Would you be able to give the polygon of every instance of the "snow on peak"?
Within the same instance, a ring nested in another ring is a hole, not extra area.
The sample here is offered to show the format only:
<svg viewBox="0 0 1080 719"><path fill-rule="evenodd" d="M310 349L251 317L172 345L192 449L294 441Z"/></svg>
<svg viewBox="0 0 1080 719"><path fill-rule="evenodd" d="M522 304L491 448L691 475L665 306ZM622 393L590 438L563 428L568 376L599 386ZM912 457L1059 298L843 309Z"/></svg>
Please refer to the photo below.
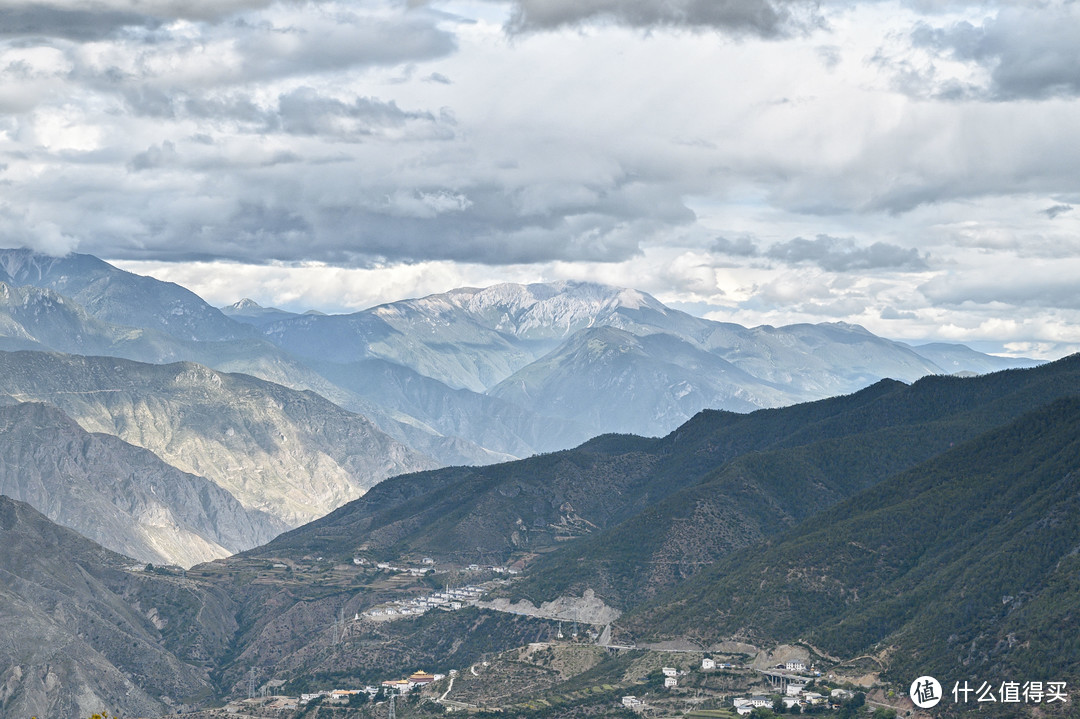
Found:
<svg viewBox="0 0 1080 719"><path fill-rule="evenodd" d="M262 309L261 305L249 298L244 298L239 301L225 308L227 310L231 310L238 311L254 309Z"/></svg>
<svg viewBox="0 0 1080 719"><path fill-rule="evenodd" d="M649 295L639 291L590 282L566 280L557 282L525 284L503 283L482 289L464 288L426 298L427 309L449 305L468 313L478 320L501 331L521 336L566 335L584 327L609 323L612 315L620 309L640 309L647 306L662 311L664 307Z"/></svg>

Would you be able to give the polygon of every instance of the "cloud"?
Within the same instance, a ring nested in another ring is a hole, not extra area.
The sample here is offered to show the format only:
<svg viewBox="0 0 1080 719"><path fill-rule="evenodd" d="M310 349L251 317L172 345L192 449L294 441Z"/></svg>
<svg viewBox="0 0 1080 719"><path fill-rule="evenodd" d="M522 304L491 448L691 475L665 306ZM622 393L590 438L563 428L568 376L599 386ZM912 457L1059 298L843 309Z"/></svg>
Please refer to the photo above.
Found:
<svg viewBox="0 0 1080 719"><path fill-rule="evenodd" d="M1080 309L1080 296L1075 279L1080 263L1073 258L1050 261L1026 262L1019 265L997 267L991 278L987 272L949 273L936 277L918 287L926 298L938 306L961 307L986 306L1003 315L1007 315L1012 307L1041 308Z"/></svg>
<svg viewBox="0 0 1080 719"><path fill-rule="evenodd" d="M455 35L437 27L437 17L420 13L383 17L352 12L336 7L320 12L304 9L242 28L228 28L236 37L233 46L237 61L233 67L245 80L280 77L361 66L395 65L443 57L456 49Z"/></svg>
<svg viewBox="0 0 1080 719"><path fill-rule="evenodd" d="M753 35L769 38L785 35L794 30L804 29L816 22L816 4L786 0L515 0L507 28L514 33L547 30L599 21L643 29L665 27L699 29L713 29L729 33Z"/></svg>
<svg viewBox="0 0 1080 719"><path fill-rule="evenodd" d="M927 263L915 248L904 248L890 243L876 242L864 247L857 245L853 239L838 238L819 234L814 240L799 237L787 242L772 245L765 255L770 258L794 264L808 262L816 264L827 271L844 272L884 269L915 271L927 269Z"/></svg>
<svg viewBox="0 0 1080 719"><path fill-rule="evenodd" d="M359 98L347 103L335 98L329 98L308 87L302 87L280 96L275 117L282 130L290 134L331 136L345 138L369 135L382 128L402 128L407 122L415 120L431 123L435 123L435 116L426 112L407 112L400 109L392 102L384 102L370 98Z"/></svg>
<svg viewBox="0 0 1080 719"><path fill-rule="evenodd" d="M217 21L240 12L271 6L276 0L97 0L92 3L77 0L25 1L9 1L0 8L0 37L35 36L57 37L81 41L105 38L126 27L156 28L171 20Z"/></svg>
<svg viewBox="0 0 1080 719"><path fill-rule="evenodd" d="M439 15L425 10L391 13L326 2L302 6L278 5L217 23L177 21L137 28L112 36L107 41L66 48L74 64L69 79L90 91L122 95L136 112L167 116L175 97L199 97L213 91L261 85L285 78L313 78L353 69L393 67L438 59L452 54L457 48L454 32L439 27Z"/></svg>
<svg viewBox="0 0 1080 719"><path fill-rule="evenodd" d="M884 320L917 320L918 316L913 312L905 311L901 311L891 306L887 306L880 311L880 318Z"/></svg>
<svg viewBox="0 0 1080 719"><path fill-rule="evenodd" d="M944 28L936 28L922 22L917 26L912 37L916 46L930 49L958 60L978 64L989 78L983 85L955 83L943 93L947 98L950 91L957 99L978 96L1004 101L1019 99L1044 99L1056 97L1076 97L1080 90L1080 4L1061 0L1044 3L1002 6L996 15L976 24L966 21L957 22Z"/></svg>
<svg viewBox="0 0 1080 719"><path fill-rule="evenodd" d="M754 240L747 236L741 236L734 240L723 237L717 237L713 242L711 247L712 251L730 256L741 257L755 257L758 253L758 249Z"/></svg>
<svg viewBox="0 0 1080 719"><path fill-rule="evenodd" d="M1042 213L1049 217L1051 220L1062 214L1069 212L1073 209L1073 206L1068 204L1057 204L1042 210Z"/></svg>
<svg viewBox="0 0 1080 719"><path fill-rule="evenodd" d="M157 28L161 23L160 19L140 13L117 10L94 11L82 9L35 5L0 8L0 38L46 38L51 37L79 41L98 40L112 35L124 27Z"/></svg>
<svg viewBox="0 0 1080 719"><path fill-rule="evenodd" d="M78 0L56 0L41 2L15 0L6 2L0 8L0 38L59 38L81 42L95 41L115 36L126 29L156 30L172 20L206 21L217 22L244 11L268 7L277 0L99 0L89 3Z"/></svg>

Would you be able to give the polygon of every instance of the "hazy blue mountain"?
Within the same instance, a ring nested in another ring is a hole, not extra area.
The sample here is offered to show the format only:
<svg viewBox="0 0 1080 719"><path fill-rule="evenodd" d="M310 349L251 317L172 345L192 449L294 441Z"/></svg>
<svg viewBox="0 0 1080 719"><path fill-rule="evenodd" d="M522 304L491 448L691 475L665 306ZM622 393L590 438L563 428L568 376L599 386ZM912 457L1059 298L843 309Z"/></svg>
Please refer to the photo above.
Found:
<svg viewBox="0 0 1080 719"><path fill-rule="evenodd" d="M63 261L22 251L0 252L0 259L18 280L32 280L45 287L0 283L0 350L53 350L68 353L111 356L153 363L192 361L226 372L241 372L296 389L313 390L346 409L366 415L391 436L443 464L485 464L574 444L588 438L587 430L549 418L534 418L529 412L474 393L460 392L398 366L341 367L320 362L322 374L314 368L315 360L304 363L240 324L235 339L207 340L182 339L163 330L175 331L176 323L150 323L159 329L121 324L96 317L75 300L47 287L54 285L80 290L82 298L117 311L114 301L104 302L93 294L100 289L114 296L123 291L131 301L144 306L141 313L114 311L109 315L137 322L172 312L167 306L150 311L157 301L174 302L178 287L149 278L128 274L88 256L74 256ZM192 294L181 298L184 312L193 319L180 327L195 337L227 336L215 311ZM319 317L319 313L295 314L262 307L248 299L226 309L240 321L255 324L283 317ZM412 375L422 382L397 382L393 376ZM202 318L211 320L210 327L201 327Z"/></svg>
<svg viewBox="0 0 1080 719"><path fill-rule="evenodd" d="M814 394L802 393L758 379L718 356L698 348L670 334L658 333L640 336L607 326L579 330L557 349L515 373L489 391L491 395L529 409L538 414L569 419L592 429L592 435L613 432L653 436L665 434L704 408L718 407L741 412L791 403L795 398L808 399Z"/></svg>
<svg viewBox="0 0 1080 719"><path fill-rule="evenodd" d="M494 452L503 453L505 460L577 445L597 433L589 427L565 418L563 414L537 414L524 405L465 389L455 389L404 366L383 360L371 359L348 364L311 361L309 365L337 385L381 407L391 408L422 423L445 437L469 438L473 442ZM376 415L364 412L377 421Z"/></svg>
<svg viewBox="0 0 1080 719"><path fill-rule="evenodd" d="M593 434L616 431L663 435L705 407L747 411L856 391L885 376L910 382L926 374L983 372L1026 363L991 357L959 347L930 345L922 350L877 337L859 327L843 324L746 327L702 319L669 308L645 293L579 281L469 288L384 305L348 315L294 314L243 300L220 312L178 286L126 273L87 255L49 258L23 251L0 252L0 279L36 287L9 285L0 304L0 349L43 349L121 357L149 362L193 361L221 371L245 373L297 389L315 391L346 409L366 415L392 437L444 464L484 464L575 445Z"/></svg>
<svg viewBox="0 0 1080 719"><path fill-rule="evenodd" d="M746 411L852 392L887 377L909 382L929 374L976 373L1032 363L931 346L923 355L910 346L880 338L858 326L841 323L750 328L698 318L669 308L643 292L580 282L527 285L504 284L482 289L465 288L427 297L390 303L349 315L287 318L264 326L268 338L291 353L318 361L360 369L363 360L377 359L405 367L449 387L486 393L540 415L587 426L594 434L613 430L663 435L704 407ZM380 400L415 417L431 417L436 413L398 396ZM346 369L338 367L334 381L363 393L370 391L348 381ZM464 431L461 436L477 441L477 434Z"/></svg>
<svg viewBox="0 0 1080 719"><path fill-rule="evenodd" d="M243 373L296 389L315 391L346 409L363 414L396 439L444 464L482 464L511 459L516 455L486 448L452 433L446 436L424 422L396 409L389 409L336 384L264 339L254 338L223 341L183 341L159 331L112 324L93 317L78 303L51 290L30 286L14 287L0 281L0 350L50 350L74 354L111 356L152 363L191 361L222 371ZM498 441L502 425L493 423L489 433L498 448L508 443ZM345 377L370 387L374 383L346 372ZM530 454L537 450L514 441L520 454ZM481 424L483 415L476 414L473 421ZM585 439L584 430L575 437ZM454 391L443 387L452 396Z"/></svg>
<svg viewBox="0 0 1080 719"><path fill-rule="evenodd" d="M191 363L153 365L120 359L35 352L1 352L0 357L0 395L8 403L35 401L56 405L88 431L110 434L151 451L176 468L210 479L233 495L247 508L265 511L293 526L319 516L353 498L387 476L434 466L434 462L393 440L364 417L347 411L312 392L301 392L245 375L222 373Z"/></svg>
<svg viewBox="0 0 1080 719"><path fill-rule="evenodd" d="M245 509L232 495L206 479L177 470L146 450L129 444L112 435L89 433L55 407L34 402L0 408L0 493L29 504L53 520L109 548L145 562L191 566L265 543L288 527L265 513Z"/></svg>
<svg viewBox="0 0 1080 719"><path fill-rule="evenodd" d="M76 301L94 317L110 323L159 331L182 340L215 341L257 337L257 331L247 325L234 322L190 291L178 285L123 271L93 256L77 254L54 258L23 249L0 250L0 281L16 286L29 285L53 290Z"/></svg>
<svg viewBox="0 0 1080 719"><path fill-rule="evenodd" d="M1005 358L978 352L964 345L947 343L931 343L913 346L912 349L921 356L933 362L947 373L955 374L968 373L983 374L1011 368L1036 366L1040 362L1019 358Z"/></svg>

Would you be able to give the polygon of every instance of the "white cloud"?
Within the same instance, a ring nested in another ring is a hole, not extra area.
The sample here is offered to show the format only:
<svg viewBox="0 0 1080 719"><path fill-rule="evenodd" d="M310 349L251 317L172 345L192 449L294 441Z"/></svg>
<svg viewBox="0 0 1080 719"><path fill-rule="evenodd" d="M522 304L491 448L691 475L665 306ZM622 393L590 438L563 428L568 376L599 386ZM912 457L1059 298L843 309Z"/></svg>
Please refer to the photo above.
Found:
<svg viewBox="0 0 1080 719"><path fill-rule="evenodd" d="M753 4L458 1L143 3L7 4L9 22L0 38L0 224L9 243L83 251L146 265L227 304L244 295L298 309L340 310L466 284L580 277L648 290L662 299L745 324L849 319L889 336L1039 342L1066 347L1076 302L1068 292L1080 246L1080 215L1066 209L1080 202L1080 105L1059 83L1011 80L1001 72L1029 72L1052 50L1067 71L1074 55L1062 43L1075 9L1052 3L1065 29L1055 35L1023 5L975 2L759 3L777 14L771 24L747 25L733 15Z"/></svg>

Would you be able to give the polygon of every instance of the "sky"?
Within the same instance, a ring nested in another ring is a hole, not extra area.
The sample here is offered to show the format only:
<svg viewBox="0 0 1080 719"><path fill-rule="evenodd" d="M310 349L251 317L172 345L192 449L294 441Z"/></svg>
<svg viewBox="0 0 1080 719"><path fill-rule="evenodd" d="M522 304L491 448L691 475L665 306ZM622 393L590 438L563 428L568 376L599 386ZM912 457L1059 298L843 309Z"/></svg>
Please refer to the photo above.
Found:
<svg viewBox="0 0 1080 719"><path fill-rule="evenodd" d="M1056 359L1080 347L1080 2L799 0L56 0L49 2L0 2L0 245L96 255L126 269L180 283L219 307L245 297L282 309L342 312L463 286L578 279L640 289L693 314L748 325L844 321L897 340L959 342L997 353Z"/></svg>

